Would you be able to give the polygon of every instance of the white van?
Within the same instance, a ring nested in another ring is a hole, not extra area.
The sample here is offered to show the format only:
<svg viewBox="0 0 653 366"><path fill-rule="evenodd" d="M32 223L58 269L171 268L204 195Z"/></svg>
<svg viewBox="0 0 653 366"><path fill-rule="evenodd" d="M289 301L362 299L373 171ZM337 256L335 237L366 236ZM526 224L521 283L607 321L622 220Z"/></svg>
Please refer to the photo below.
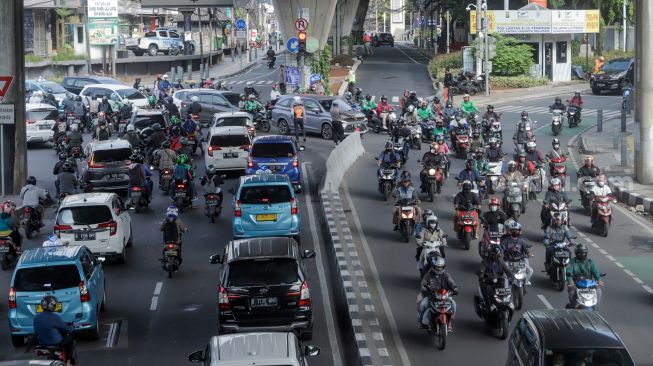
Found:
<svg viewBox="0 0 653 366"><path fill-rule="evenodd" d="M212 165L218 170L245 170L247 167L247 162L252 141L249 133L246 127L240 126L229 126L225 127L212 127L209 131L206 141L205 156L205 163L206 167Z"/></svg>

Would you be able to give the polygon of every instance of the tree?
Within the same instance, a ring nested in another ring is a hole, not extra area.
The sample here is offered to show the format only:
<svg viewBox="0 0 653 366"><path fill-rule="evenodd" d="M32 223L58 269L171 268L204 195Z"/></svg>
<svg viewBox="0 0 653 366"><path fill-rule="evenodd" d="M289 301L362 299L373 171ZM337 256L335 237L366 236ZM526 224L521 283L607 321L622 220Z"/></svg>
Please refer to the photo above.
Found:
<svg viewBox="0 0 653 366"><path fill-rule="evenodd" d="M64 46L66 37L66 22L69 17L74 14L68 9L66 8L58 8L54 10L57 15L56 28L57 42L56 47L59 52L63 51Z"/></svg>

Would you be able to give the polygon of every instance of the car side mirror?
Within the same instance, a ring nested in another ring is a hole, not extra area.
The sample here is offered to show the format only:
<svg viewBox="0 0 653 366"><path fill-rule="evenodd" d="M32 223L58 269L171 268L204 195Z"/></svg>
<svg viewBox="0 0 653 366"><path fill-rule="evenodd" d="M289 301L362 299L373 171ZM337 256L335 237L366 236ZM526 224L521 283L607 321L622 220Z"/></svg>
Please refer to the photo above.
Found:
<svg viewBox="0 0 653 366"><path fill-rule="evenodd" d="M305 249L302 255L303 260L304 259L313 258L317 255L316 254L314 250Z"/></svg>
<svg viewBox="0 0 653 366"><path fill-rule="evenodd" d="M209 257L209 263L212 264L218 264L222 262L222 259L220 255L218 254L214 254Z"/></svg>
<svg viewBox="0 0 653 366"><path fill-rule="evenodd" d="M202 350L199 350L192 353L188 356L189 361L195 363L199 363L204 361L204 357L203 352Z"/></svg>
<svg viewBox="0 0 653 366"><path fill-rule="evenodd" d="M299 151L304 151L305 150L305 146L304 145L300 145L299 147Z"/></svg>
<svg viewBox="0 0 653 366"><path fill-rule="evenodd" d="M312 345L308 345L304 347L304 351L305 355L306 356L310 357L319 355L320 351L320 348L317 346Z"/></svg>

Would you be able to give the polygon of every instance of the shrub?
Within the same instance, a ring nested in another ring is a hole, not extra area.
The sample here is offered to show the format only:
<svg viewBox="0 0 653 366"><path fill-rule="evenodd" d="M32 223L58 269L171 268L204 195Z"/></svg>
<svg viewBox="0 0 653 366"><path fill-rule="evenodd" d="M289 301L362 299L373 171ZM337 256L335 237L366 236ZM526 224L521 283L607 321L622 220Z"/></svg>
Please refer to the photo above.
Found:
<svg viewBox="0 0 653 366"><path fill-rule="evenodd" d="M512 37L497 35L492 36L496 39L496 54L492 61L493 74L498 75L505 75L509 76L524 75L528 73L533 61L532 57L533 53L532 47Z"/></svg>
<svg viewBox="0 0 653 366"><path fill-rule="evenodd" d="M72 60L82 60L86 59L85 55L81 54L76 54L74 50L71 46L67 45L65 45L63 50L59 51L57 54L52 57L52 61L55 62L65 61Z"/></svg>
<svg viewBox="0 0 653 366"><path fill-rule="evenodd" d="M334 56L331 60L331 64L333 65L337 63L341 65L342 66L351 66L354 64L354 60L351 55L342 54Z"/></svg>
<svg viewBox="0 0 653 366"><path fill-rule="evenodd" d="M28 63L35 63L43 61L43 57L39 56L40 55L28 54L30 55L25 55L25 62Z"/></svg>
<svg viewBox="0 0 653 366"><path fill-rule="evenodd" d="M437 79L441 76L443 77L445 69L450 68L456 74L455 70L462 68L462 51L447 53L437 55L429 61L428 68L430 75Z"/></svg>
<svg viewBox="0 0 653 366"><path fill-rule="evenodd" d="M490 81L491 88L525 88L548 85L550 81L546 78L540 77L536 77L525 75L521 75L517 76L491 76Z"/></svg>

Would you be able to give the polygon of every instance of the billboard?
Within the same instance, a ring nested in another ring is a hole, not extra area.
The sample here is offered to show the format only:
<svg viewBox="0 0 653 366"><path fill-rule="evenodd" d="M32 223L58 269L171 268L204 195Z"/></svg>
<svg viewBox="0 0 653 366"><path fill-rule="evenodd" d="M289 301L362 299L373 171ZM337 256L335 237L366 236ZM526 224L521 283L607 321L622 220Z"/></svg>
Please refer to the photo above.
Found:
<svg viewBox="0 0 653 366"><path fill-rule="evenodd" d="M101 45L112 45L116 44L118 36L118 24L117 19L95 19L89 21L88 26L89 43L94 46Z"/></svg>
<svg viewBox="0 0 653 366"><path fill-rule="evenodd" d="M211 7L234 7L234 0L142 0L141 7L146 8L160 8L164 7L183 8Z"/></svg>
<svg viewBox="0 0 653 366"><path fill-rule="evenodd" d="M118 0L88 0L88 18L118 18Z"/></svg>
<svg viewBox="0 0 653 366"><path fill-rule="evenodd" d="M539 10L535 11L531 10L523 10L501 11L497 10L495 11L488 11L489 27L489 33L508 34L558 34L581 33L599 33L599 10ZM476 12L471 11L470 14L470 30L471 34L476 34Z"/></svg>
<svg viewBox="0 0 653 366"><path fill-rule="evenodd" d="M552 14L552 33L599 33L600 15L599 10L555 10Z"/></svg>

